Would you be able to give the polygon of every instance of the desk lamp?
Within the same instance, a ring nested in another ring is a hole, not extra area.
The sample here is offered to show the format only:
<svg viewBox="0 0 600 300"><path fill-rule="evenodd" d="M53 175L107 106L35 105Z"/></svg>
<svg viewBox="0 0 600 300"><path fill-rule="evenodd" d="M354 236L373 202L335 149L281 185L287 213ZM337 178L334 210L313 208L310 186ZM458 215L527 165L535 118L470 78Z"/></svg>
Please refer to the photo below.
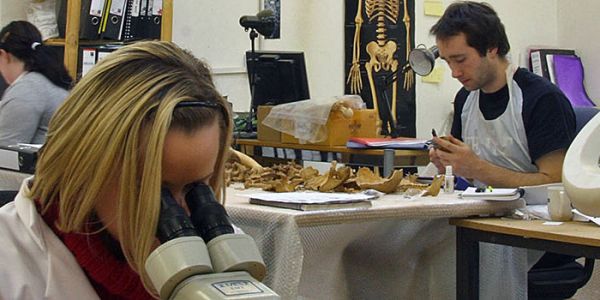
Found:
<svg viewBox="0 0 600 300"><path fill-rule="evenodd" d="M433 46L427 50L422 44L410 51L408 60L410 67L415 73L421 76L425 76L432 72L435 63L435 59L439 57L439 51L437 46Z"/></svg>
<svg viewBox="0 0 600 300"><path fill-rule="evenodd" d="M249 37L251 41L251 51L252 59L248 60L252 62L247 66L250 73L250 79L251 97L249 113L247 118L246 131L249 133L253 131L252 121L254 117L255 89L256 80L254 64L255 58L255 40L258 36L258 34L265 36L271 36L275 29L275 22L273 10L266 9L257 13L257 16L244 16L240 17L239 22L242 27L244 27L245 31L249 31Z"/></svg>
<svg viewBox="0 0 600 300"><path fill-rule="evenodd" d="M566 191L572 203L573 207L582 213L594 217L600 217L600 166L599 162L600 154L600 112L584 126L568 148L563 165L563 169L562 180Z"/></svg>
<svg viewBox="0 0 600 300"><path fill-rule="evenodd" d="M417 74L421 76L427 76L433 69L436 60L439 56L439 51L436 45L428 49L422 44L410 51L407 64L396 72L383 76L379 82L379 86L378 90L383 91L381 96L387 106L385 107L387 116L386 120L382 120L382 134L387 136L389 134L393 139L399 136L397 125L393 120L391 108L389 106L389 97L386 91L389 85L393 84L398 79L398 73L404 74L411 69ZM389 127L390 132L387 131Z"/></svg>

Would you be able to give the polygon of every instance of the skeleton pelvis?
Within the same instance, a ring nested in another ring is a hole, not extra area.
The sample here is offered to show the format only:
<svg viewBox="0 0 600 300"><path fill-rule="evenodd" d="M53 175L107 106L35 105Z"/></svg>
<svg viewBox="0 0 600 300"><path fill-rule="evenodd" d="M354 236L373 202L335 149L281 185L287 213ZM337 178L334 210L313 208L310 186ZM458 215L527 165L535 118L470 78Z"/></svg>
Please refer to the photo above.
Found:
<svg viewBox="0 0 600 300"><path fill-rule="evenodd" d="M377 41L372 41L367 44L366 50L370 58L369 62L373 67L375 72L378 72L382 69L387 71L390 70L393 64L394 60L393 56L397 49L397 44L392 40L387 40L384 45L379 45Z"/></svg>

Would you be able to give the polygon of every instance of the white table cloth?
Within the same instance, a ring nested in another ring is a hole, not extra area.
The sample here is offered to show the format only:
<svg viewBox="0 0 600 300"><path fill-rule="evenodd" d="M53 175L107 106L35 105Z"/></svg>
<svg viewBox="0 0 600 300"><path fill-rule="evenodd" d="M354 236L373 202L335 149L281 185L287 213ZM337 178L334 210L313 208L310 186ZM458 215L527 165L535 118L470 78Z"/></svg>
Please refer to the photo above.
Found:
<svg viewBox="0 0 600 300"><path fill-rule="evenodd" d="M234 223L255 238L269 270L264 282L285 299L453 299L455 295L455 227L448 225L448 218L481 215L501 214L524 205L522 200L507 202L458 199L457 194L418 198L411 200L398 195L388 195L374 201L372 208L307 212L256 205L251 205L243 194L257 191L242 191L228 188L226 208ZM484 246L482 252L482 269L481 283L483 299L522 299L526 292L526 273L528 266L526 250L502 246L492 247Z"/></svg>

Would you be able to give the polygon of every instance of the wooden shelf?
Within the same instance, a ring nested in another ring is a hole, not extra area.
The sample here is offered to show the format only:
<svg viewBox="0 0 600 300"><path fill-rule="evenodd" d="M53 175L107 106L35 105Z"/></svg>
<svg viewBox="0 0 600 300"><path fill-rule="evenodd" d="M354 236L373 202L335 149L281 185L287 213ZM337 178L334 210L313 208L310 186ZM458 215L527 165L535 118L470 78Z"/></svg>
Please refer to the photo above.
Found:
<svg viewBox="0 0 600 300"><path fill-rule="evenodd" d="M61 38L53 38L49 39L48 38L45 42L44 40L44 44L50 46L64 46L65 44L65 39Z"/></svg>
<svg viewBox="0 0 600 300"><path fill-rule="evenodd" d="M64 46L64 63L67 70L73 79L77 78L79 48L80 44L87 45L96 45L120 43L119 41L101 41L97 40L91 41L80 41L79 36L80 14L81 0L69 0L67 3L67 18L66 20L65 39L50 39L44 42L46 45L57 46ZM163 0L161 36L161 40L171 41L172 37L173 3L173 0Z"/></svg>

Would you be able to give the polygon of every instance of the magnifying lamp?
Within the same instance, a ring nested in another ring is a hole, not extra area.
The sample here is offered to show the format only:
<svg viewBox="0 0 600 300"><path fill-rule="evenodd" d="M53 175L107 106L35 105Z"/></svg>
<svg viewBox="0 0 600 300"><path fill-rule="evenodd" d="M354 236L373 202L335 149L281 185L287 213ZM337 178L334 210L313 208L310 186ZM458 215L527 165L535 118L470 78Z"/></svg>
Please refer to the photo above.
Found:
<svg viewBox="0 0 600 300"><path fill-rule="evenodd" d="M411 69L417 74L421 76L425 76L432 72L435 63L435 59L439 57L439 51L437 46L433 46L428 49L423 45L419 45L418 47L410 51L408 59Z"/></svg>
<svg viewBox="0 0 600 300"><path fill-rule="evenodd" d="M248 73L250 71L250 79L251 95L249 111L246 122L246 131L247 137L255 138L256 135L254 126L252 125L255 113L254 109L255 97L254 93L255 89L256 81L254 62L256 58L255 51L255 40L259 34L268 37L272 35L275 29L275 22L273 10L266 9L257 13L257 16L242 16L239 20L240 25L247 31L249 31L249 37L251 41L251 51L252 59L247 62Z"/></svg>
<svg viewBox="0 0 600 300"><path fill-rule="evenodd" d="M256 16L244 16L240 17L239 21L240 25L246 29L254 29L260 34L267 37L272 35L275 28L275 23L274 14L272 10L266 9L258 12Z"/></svg>

